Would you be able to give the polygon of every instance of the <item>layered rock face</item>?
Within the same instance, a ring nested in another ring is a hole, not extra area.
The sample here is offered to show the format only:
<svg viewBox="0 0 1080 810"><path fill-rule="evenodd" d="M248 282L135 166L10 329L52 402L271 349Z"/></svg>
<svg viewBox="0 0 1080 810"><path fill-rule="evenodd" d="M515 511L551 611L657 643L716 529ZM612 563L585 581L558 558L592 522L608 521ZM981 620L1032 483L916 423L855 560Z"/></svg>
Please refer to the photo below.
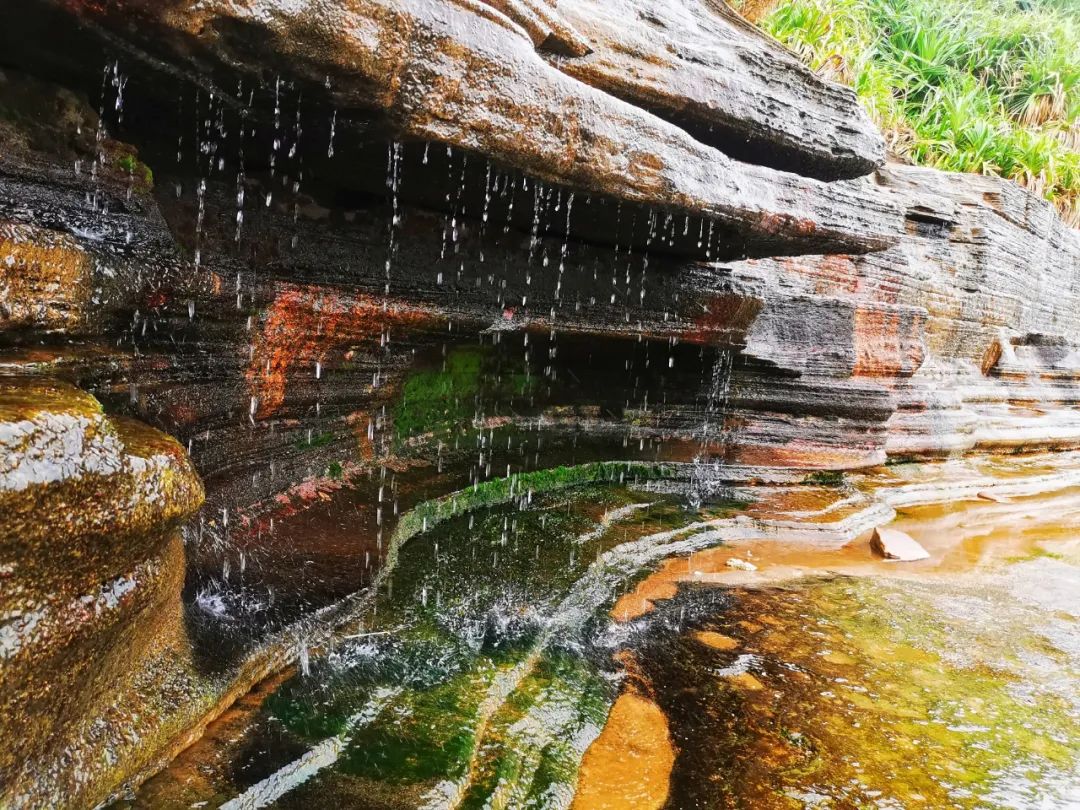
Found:
<svg viewBox="0 0 1080 810"><path fill-rule="evenodd" d="M672 463L702 497L734 481L793 478L940 454L1077 447L1080 240L1045 204L1008 182L883 164L883 143L850 91L822 81L716 1L366 0L156 2L63 0L0 11L4 50L0 95L0 365L12 397L42 416L5 415L3 559L19 587L2 607L3 692L8 718L45 699L41 724L0 766L8 804L92 804L154 764L242 687L291 658L317 620L326 624L374 581L398 520L413 504L505 476L601 460ZM71 761L53 728L84 729L119 692L156 708L115 764L90 761L121 744L100 730ZM89 598L78 622L45 617ZM179 441L149 435L124 417L141 419ZM116 687L79 690L76 681Z"/></svg>
<svg viewBox="0 0 1080 810"><path fill-rule="evenodd" d="M879 184L906 200L908 228L896 247L862 256L836 255L750 261L729 265L723 270L747 285L772 285L780 292L751 329L745 354L796 374L801 386L857 392L856 396L881 403L877 432L864 422L847 438L834 424L808 432L819 437L826 452L841 445L853 450L862 442L865 455L837 466L855 466L895 459L978 450L989 453L1071 447L1076 443L1077 278L1080 256L1076 231L1063 226L1052 210L1011 184L989 179L891 165L876 174ZM807 437L805 408L765 427L769 441L798 442Z"/></svg>

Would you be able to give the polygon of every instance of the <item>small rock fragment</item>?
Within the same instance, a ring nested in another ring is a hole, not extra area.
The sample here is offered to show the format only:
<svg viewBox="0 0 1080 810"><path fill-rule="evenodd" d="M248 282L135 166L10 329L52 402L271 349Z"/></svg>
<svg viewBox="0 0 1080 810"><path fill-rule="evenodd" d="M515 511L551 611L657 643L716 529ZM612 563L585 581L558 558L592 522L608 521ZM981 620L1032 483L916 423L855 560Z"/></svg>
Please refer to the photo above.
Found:
<svg viewBox="0 0 1080 810"><path fill-rule="evenodd" d="M700 631L695 634L695 638L701 643L716 650L728 651L737 649L739 645L739 641L733 638L714 631Z"/></svg>
<svg viewBox="0 0 1080 810"><path fill-rule="evenodd" d="M896 529L876 528L871 541L871 549L876 553L889 561L914 561L929 558L929 553L916 541L909 535Z"/></svg>
<svg viewBox="0 0 1080 810"><path fill-rule="evenodd" d="M995 503L1006 503L1010 502L1010 499L1004 496L997 494L992 491L984 491L977 492L977 498Z"/></svg>
<svg viewBox="0 0 1080 810"><path fill-rule="evenodd" d="M726 561L727 566L738 570L749 571L757 571L757 566L749 562L736 558L731 558Z"/></svg>

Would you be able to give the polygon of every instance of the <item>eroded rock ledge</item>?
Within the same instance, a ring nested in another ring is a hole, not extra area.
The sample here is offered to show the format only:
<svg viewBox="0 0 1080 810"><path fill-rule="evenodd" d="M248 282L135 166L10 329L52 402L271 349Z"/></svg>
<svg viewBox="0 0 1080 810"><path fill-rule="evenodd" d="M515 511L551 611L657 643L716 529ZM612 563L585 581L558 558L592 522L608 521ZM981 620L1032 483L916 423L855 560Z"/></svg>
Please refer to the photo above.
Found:
<svg viewBox="0 0 1080 810"><path fill-rule="evenodd" d="M886 246L901 214L891 200L860 180L828 184L767 166L791 166L827 178L863 175L883 161L883 144L851 92L822 82L775 43L750 30L721 1L625 8L569 2L550 13L571 23L593 50L586 56L545 59L518 20L525 18L524 3L484 4L471 0L368 0L350 5L324 0L294 6L261 0L180 6L127 1L108 3L68 3L69 9L117 33L145 53L167 53L208 84L224 65L260 77L272 61L288 67L288 75L343 109L379 115L404 137L462 146L547 181L718 220L753 254L840 250L860 252ZM664 118L689 123L702 140ZM231 86L222 84L219 95L232 95ZM272 43L270 54L255 42Z"/></svg>

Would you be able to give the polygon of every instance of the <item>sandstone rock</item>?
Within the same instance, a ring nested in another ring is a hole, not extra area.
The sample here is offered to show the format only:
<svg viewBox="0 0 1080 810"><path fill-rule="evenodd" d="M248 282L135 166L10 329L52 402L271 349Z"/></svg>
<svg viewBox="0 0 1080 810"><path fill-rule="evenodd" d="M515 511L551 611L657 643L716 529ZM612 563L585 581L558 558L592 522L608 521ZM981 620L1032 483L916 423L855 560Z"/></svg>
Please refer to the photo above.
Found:
<svg viewBox="0 0 1080 810"><path fill-rule="evenodd" d="M807 414L820 412L817 402L828 397L800 397L799 407L782 406L760 385L746 386L747 398L759 400L774 416L759 429L776 435L812 437L823 459L834 458L827 433L848 432L851 449L864 446L863 459L941 454L966 449L999 449L1079 446L1076 370L1080 320L1075 279L1080 272L1080 235L1060 222L1052 207L1005 180L948 174L920 168L891 166L878 172L879 181L902 196L908 220L903 246L867 255L762 259L727 265L735 284L753 289L766 302L745 337L749 355L798 375L797 389L835 390L842 379L854 422L833 422L819 433ZM880 430L870 427L871 414L886 414ZM1034 403L1036 408L1018 408L1016 402ZM800 319L800 312L812 312L814 318Z"/></svg>
<svg viewBox="0 0 1080 810"><path fill-rule="evenodd" d="M139 728L140 733L160 733L162 680L185 671L177 666L190 658L182 616L181 590L185 576L183 544L174 528L203 502L203 486L177 442L144 426L107 418L94 398L65 383L45 379L0 377L0 604L0 731L7 742L0 753L0 771L5 774L0 803L13 807L55 805L57 799L74 807L82 797L94 801L132 770L138 759L109 766L107 759L131 746L95 725L95 718L110 718L117 729ZM133 685L138 681L151 692L142 696Z"/></svg>
<svg viewBox="0 0 1080 810"><path fill-rule="evenodd" d="M108 112L117 99L107 83L102 126L131 138L161 177L153 189L106 159L100 178L73 169L74 159L99 160L89 124L80 144L62 137L79 126L65 102L51 131L0 125L0 212L26 274L0 275L8 316L2 369L56 365L105 400L173 433L191 452L126 420L108 418L89 395L42 379L29 384L0 423L0 638L14 661L0 680L0 709L17 718L18 701L39 700L44 723L0 760L0 770L17 769L14 806L54 806L62 795L95 802L196 733L209 707L227 703L266 667L233 668L211 647L222 677L207 680L191 666L192 640L183 633L178 584L213 582L238 547L262 557L245 576L284 595L270 611L245 617L245 644L271 646L279 628L356 590L364 572L355 547L324 557L316 578L290 569L300 548L272 517L332 495L317 471L388 474L394 507L498 474L583 458L692 462L719 480L804 478L807 471L869 468L894 458L1009 448L1080 446L1079 240L1045 204L1009 182L892 165L860 180L880 159L880 141L848 91L821 81L714 1L494 0L106 2L33 2L0 9L8 60L66 79L96 104L101 95L101 43L71 25L72 14L101 26L130 76L124 129ZM376 538L391 503L377 486L367 499L354 490L350 525L357 536ZM266 164L277 90L288 121L303 107L272 177ZM172 531L202 498L190 464L208 481L208 501L185 549ZM18 35L48 7L55 48ZM209 120L233 134L190 143L191 122ZM249 124L242 185L236 134L239 119ZM487 432L490 454L478 458L467 432ZM116 768L94 763L104 749L121 752ZM60 746L86 731L73 759ZM303 192L282 182L303 167ZM746 670L731 674L750 689L761 686ZM328 156L331 121L337 126L337 157ZM27 696L54 682L49 700ZM130 728L146 743L120 738Z"/></svg>
<svg viewBox="0 0 1080 810"><path fill-rule="evenodd" d="M91 258L71 235L33 226L0 221L0 330L23 326L35 326L51 328L77 328L86 311L91 293Z"/></svg>
<svg viewBox="0 0 1080 810"><path fill-rule="evenodd" d="M563 0L558 9L589 43L590 51L576 58L548 57L562 71L683 127L700 141L746 163L758 163L828 180L868 174L884 162L884 146L880 135L850 90L819 78L787 50L744 21L721 0L645 3L622 0Z"/></svg>
<svg viewBox="0 0 1080 810"><path fill-rule="evenodd" d="M745 672L730 677L729 681L739 687L748 691L760 691L765 689L765 685L756 677L752 673Z"/></svg>
<svg viewBox="0 0 1080 810"><path fill-rule="evenodd" d="M890 561L915 561L929 558L929 553L916 541L904 532L894 529L880 527L875 529L871 541L871 547L874 552Z"/></svg>

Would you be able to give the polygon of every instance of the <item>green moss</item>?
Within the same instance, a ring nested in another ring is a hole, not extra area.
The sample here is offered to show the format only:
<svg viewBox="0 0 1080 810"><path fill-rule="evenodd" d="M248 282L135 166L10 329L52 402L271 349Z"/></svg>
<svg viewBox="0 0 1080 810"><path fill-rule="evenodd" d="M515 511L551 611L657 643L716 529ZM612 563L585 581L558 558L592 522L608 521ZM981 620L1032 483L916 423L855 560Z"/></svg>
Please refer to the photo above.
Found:
<svg viewBox="0 0 1080 810"><path fill-rule="evenodd" d="M449 518L480 508L505 503L517 497L540 494L566 488L593 483L621 483L675 478L679 475L678 468L669 465L631 462L595 462L582 465L565 466L523 473L479 483L451 495L423 502L401 518L395 533L395 543L400 543L419 532Z"/></svg>
<svg viewBox="0 0 1080 810"><path fill-rule="evenodd" d="M766 688L750 692L737 683L707 674L739 654L711 651L688 634L650 661L653 682L662 686L661 701L680 726L696 733L684 742L696 752L694 784L707 785L711 762L735 763L722 782L732 806L781 807L772 797L813 791L849 807L874 806L875 794L899 806L986 808L1004 779L1034 804L1048 782L1072 773L1080 760L1080 733L1074 721L1075 704L1052 674L1042 673L1038 662L1052 660L1065 669L1069 660L1040 634L1024 628L1021 614L1004 614L995 622L953 615L952 595L939 604L940 585L836 578L775 591L742 591L709 628L738 639L742 649L759 654L752 673ZM701 711L734 720L713 725L695 722ZM984 595L959 591L955 596L978 614L971 600Z"/></svg>
<svg viewBox="0 0 1080 810"><path fill-rule="evenodd" d="M338 766L341 771L351 775L377 779L392 784L402 784L457 777L464 774L475 743L475 719L484 684L493 673L468 672L430 689L411 692L380 716L378 721L359 730Z"/></svg>
<svg viewBox="0 0 1080 810"><path fill-rule="evenodd" d="M322 433L300 436L294 443L294 447L298 450L305 450L321 448L331 443L336 439L332 432L327 431Z"/></svg>
<svg viewBox="0 0 1080 810"><path fill-rule="evenodd" d="M116 158L116 165L123 171L134 177L138 177L149 188L153 188L153 173L149 166L143 163L133 154L122 154Z"/></svg>
<svg viewBox="0 0 1080 810"><path fill-rule="evenodd" d="M816 471L804 477L802 483L810 485L815 485L835 487L842 486L845 481L845 476L843 472L837 471Z"/></svg>
<svg viewBox="0 0 1080 810"><path fill-rule="evenodd" d="M461 806L464 810L478 810L485 807L545 806L544 798L551 787L561 785L571 788L576 782L580 756L570 743L587 727L599 728L604 722L613 697L611 686L582 658L564 653L554 653L543 658L488 723L483 746L476 763L471 786Z"/></svg>
<svg viewBox="0 0 1080 810"><path fill-rule="evenodd" d="M395 435L399 441L415 435L430 433L444 433L470 425L482 399L499 400L525 395L531 389L532 379L521 372L520 368L498 369L490 347L457 347L449 353L441 370L429 370L416 372L405 381L401 400L394 414Z"/></svg>

